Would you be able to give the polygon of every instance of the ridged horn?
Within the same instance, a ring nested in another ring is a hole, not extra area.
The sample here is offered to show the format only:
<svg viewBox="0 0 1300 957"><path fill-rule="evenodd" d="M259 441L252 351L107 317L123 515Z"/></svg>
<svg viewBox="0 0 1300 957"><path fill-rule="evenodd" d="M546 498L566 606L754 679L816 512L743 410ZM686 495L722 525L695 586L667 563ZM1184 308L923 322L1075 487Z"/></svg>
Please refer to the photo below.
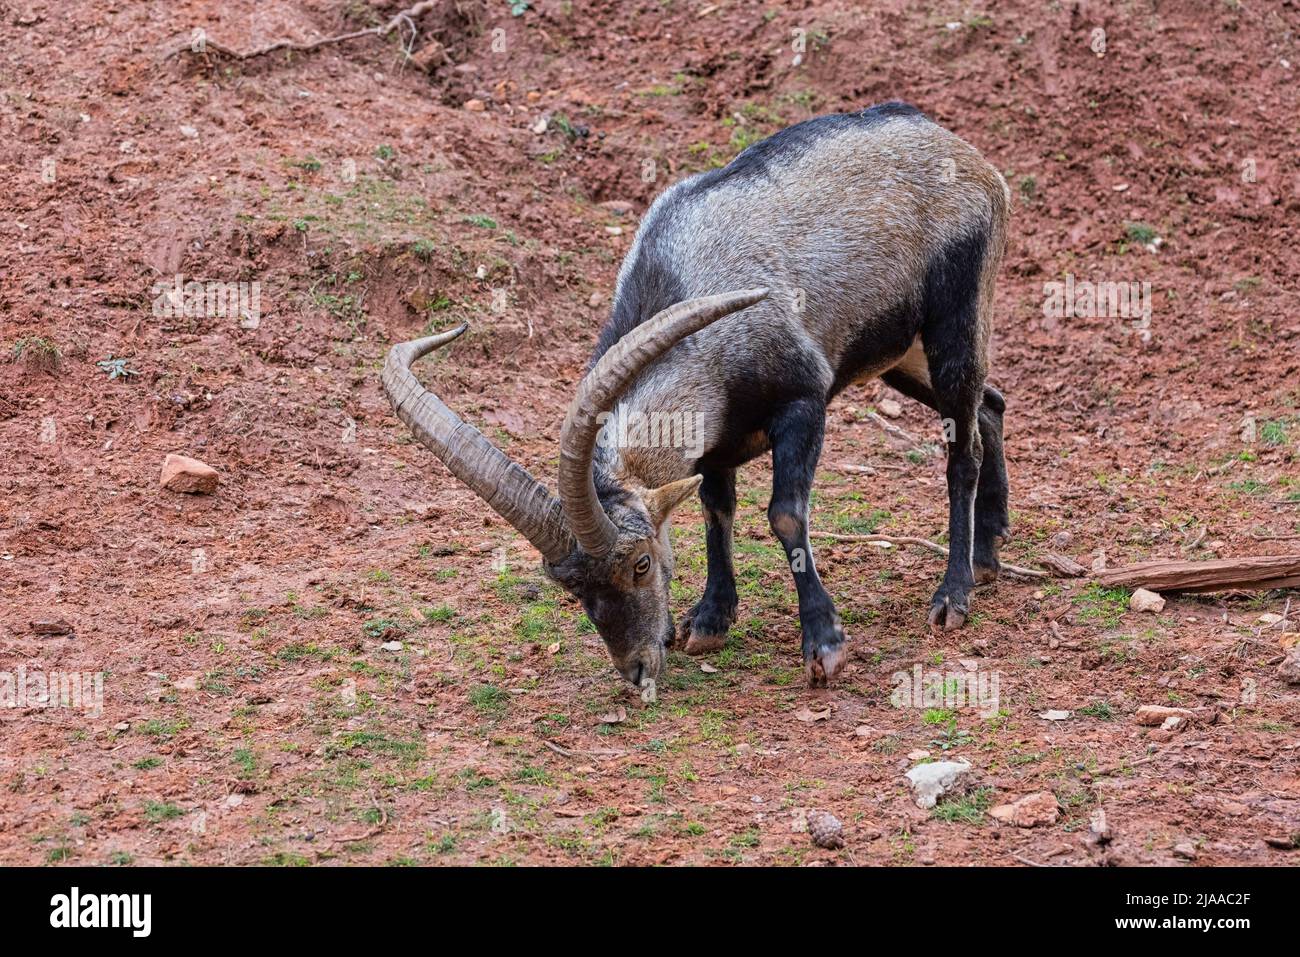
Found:
<svg viewBox="0 0 1300 957"><path fill-rule="evenodd" d="M450 471L531 542L551 564L559 563L573 551L575 540L566 527L561 502L542 483L498 449L476 429L463 421L417 380L410 367L416 360L459 337L468 327L467 323L444 333L395 345L389 351L382 378L383 386L399 418L409 426L417 439L446 465Z"/></svg>
<svg viewBox="0 0 1300 957"><path fill-rule="evenodd" d="M715 321L758 302L769 294L765 287L693 299L673 305L626 334L605 353L581 382L567 413L562 430L558 486L567 527L585 552L598 557L607 554L617 540L617 529L605 513L596 494L592 470L595 445L602 425L600 415L611 410L618 398L641 371L683 339Z"/></svg>

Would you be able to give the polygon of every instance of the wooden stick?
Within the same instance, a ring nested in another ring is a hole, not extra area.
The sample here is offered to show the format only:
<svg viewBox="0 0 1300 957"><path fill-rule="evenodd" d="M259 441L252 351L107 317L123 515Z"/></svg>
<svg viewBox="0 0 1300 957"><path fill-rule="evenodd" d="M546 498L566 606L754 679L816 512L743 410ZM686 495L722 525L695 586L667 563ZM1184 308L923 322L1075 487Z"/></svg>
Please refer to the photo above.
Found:
<svg viewBox="0 0 1300 957"><path fill-rule="evenodd" d="M901 438L916 446L921 445L921 440L907 432L907 431L895 425L876 412L872 411L867 413L867 418L881 428L888 434Z"/></svg>
<svg viewBox="0 0 1300 957"><path fill-rule="evenodd" d="M1156 560L1108 569L1098 573L1096 580L1103 586L1145 587L1158 592L1173 591L1197 592L1223 590L1266 590L1300 585L1300 554L1244 557L1204 561L1184 561Z"/></svg>
<svg viewBox="0 0 1300 957"><path fill-rule="evenodd" d="M816 537L851 543L860 543L882 542L894 545L913 545L925 548L945 557L949 554L948 548L940 544L922 538L910 536L862 535L841 534L816 531L809 533L811 537ZM1047 572L1003 563L1000 569L1010 575L1032 579L1041 579L1050 577Z"/></svg>

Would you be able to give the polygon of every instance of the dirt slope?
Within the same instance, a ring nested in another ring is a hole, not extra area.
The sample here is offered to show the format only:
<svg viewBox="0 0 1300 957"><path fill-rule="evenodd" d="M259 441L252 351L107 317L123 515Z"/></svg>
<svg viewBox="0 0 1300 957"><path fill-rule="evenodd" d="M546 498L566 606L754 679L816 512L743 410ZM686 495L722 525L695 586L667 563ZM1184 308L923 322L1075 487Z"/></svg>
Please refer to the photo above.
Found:
<svg viewBox="0 0 1300 957"><path fill-rule="evenodd" d="M377 386L387 344L468 319L473 333L421 371L447 401L536 473L552 477L565 401L584 367L639 213L667 185L802 117L902 97L971 141L1004 171L1015 196L1013 235L999 290L993 381L1005 391L1015 539L1004 557L1025 566L1054 551L1084 563L1273 553L1300 548L1300 269L1296 3L932 4L625 2L449 2L416 19L415 64L394 35L241 61L189 48L195 31L239 51L284 38L309 40L385 22L398 5L356 2L25 3L0 5L0 342L12 363L0 367L0 671L103 672L104 710L0 708L0 863L1096 863L1294 864L1275 844L1300 833L1297 690L1275 677L1280 631L1258 620L1293 605L1294 593L1173 600L1157 615L1127 612L1125 595L1074 582L1001 582L978 593L972 622L960 633L929 635L924 612L942 563L926 551L823 544L818 564L845 617L856 655L836 688L803 688L793 585L763 516L770 473L758 462L743 473L738 535L742 620L709 672L678 655L653 707L618 685L598 638L536 568L536 555L403 432ZM820 530L942 537L947 507L937 422L903 399L899 440L866 417L896 395L874 384L850 389L834 406L813 516ZM1073 279L1150 283L1151 319L1044 315L1045 284ZM890 707L897 677L930 672L997 675L997 708ZM164 285L184 280L258 283L259 316L160 315ZM974 764L978 789L929 813L915 807L902 777L917 750ZM169 451L200 457L222 474L216 495L192 497L159 489L159 467ZM680 615L703 587L703 542L696 509L677 520ZM1042 790L1056 795L1059 821L1026 830L991 820L988 807ZM814 806L844 821L846 848L819 851L797 827ZM1134 723L1146 703L1193 708L1195 722L1170 736ZM1103 850L1081 839L1099 807L1115 834ZM31 624L58 618L73 635L41 635Z"/></svg>

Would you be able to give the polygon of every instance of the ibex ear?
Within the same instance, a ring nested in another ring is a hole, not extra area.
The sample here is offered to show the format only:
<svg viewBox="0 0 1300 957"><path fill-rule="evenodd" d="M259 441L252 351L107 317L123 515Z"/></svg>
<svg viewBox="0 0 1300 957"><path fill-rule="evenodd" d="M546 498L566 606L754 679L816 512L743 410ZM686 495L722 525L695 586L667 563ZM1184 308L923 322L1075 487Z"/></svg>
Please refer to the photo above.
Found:
<svg viewBox="0 0 1300 957"><path fill-rule="evenodd" d="M642 499L657 530L668 518L672 511L688 497L697 491L702 481L703 475L694 475L642 493Z"/></svg>

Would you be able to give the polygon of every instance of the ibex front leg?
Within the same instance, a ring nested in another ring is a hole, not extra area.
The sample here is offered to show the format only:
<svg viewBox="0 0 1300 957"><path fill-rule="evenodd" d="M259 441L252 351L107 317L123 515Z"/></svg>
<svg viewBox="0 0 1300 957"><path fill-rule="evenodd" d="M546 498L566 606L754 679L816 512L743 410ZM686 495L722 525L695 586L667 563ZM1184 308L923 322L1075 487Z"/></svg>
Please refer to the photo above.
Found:
<svg viewBox="0 0 1300 957"><path fill-rule="evenodd" d="M704 470L699 492L707 528L707 581L702 598L682 620L679 626L679 637L684 643L684 651L690 655L703 654L721 649L737 613L737 597L732 556L733 544L733 524L736 505L735 483L736 473L734 469Z"/></svg>
<svg viewBox="0 0 1300 957"><path fill-rule="evenodd" d="M792 571L798 593L803 655L810 684L814 686L824 685L842 669L844 662L844 635L838 614L816 571L808 535L808 513L811 488L822 445L825 425L825 405L817 399L797 400L779 408L768 429L773 458L773 495L768 511L771 527L783 546Z"/></svg>

